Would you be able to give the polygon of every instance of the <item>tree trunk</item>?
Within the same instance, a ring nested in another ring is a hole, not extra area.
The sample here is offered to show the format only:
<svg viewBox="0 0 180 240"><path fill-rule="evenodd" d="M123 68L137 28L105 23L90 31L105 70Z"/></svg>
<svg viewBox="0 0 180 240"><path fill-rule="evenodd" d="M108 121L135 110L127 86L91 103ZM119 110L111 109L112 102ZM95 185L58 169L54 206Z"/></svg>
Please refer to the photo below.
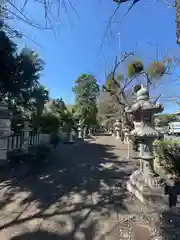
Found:
<svg viewBox="0 0 180 240"><path fill-rule="evenodd" d="M176 0L176 32L177 40L177 44L180 44L180 0Z"/></svg>

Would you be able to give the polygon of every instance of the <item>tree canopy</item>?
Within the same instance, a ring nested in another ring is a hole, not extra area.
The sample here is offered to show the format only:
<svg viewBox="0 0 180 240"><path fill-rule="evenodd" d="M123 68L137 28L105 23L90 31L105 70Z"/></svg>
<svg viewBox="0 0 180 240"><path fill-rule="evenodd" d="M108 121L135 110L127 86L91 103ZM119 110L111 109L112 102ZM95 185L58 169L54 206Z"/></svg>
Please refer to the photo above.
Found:
<svg viewBox="0 0 180 240"><path fill-rule="evenodd" d="M83 121L83 124L89 126L97 123L97 101L99 94L99 90L100 92L99 86L95 77L89 74L81 74L77 79L73 88L73 92L75 93L75 105L74 110L75 108L75 114L79 120Z"/></svg>
<svg viewBox="0 0 180 240"><path fill-rule="evenodd" d="M1 73L0 84L1 94L9 99L13 100L17 104L24 104L24 105L28 103L31 97L32 92L40 86L38 81L41 73L44 68L44 62L39 58L38 54L27 48L23 48L19 53L17 46L8 35L1 27L0 32L0 52L1 58L0 69Z"/></svg>

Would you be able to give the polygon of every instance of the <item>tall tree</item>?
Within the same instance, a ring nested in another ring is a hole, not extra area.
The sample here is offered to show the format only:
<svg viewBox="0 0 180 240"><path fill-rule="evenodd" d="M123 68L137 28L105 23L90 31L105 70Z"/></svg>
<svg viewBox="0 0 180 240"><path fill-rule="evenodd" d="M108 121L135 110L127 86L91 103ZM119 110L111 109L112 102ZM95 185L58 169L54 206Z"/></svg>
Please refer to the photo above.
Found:
<svg viewBox="0 0 180 240"><path fill-rule="evenodd" d="M95 77L89 74L81 74L75 82L75 84L73 88L73 92L75 93L75 114L79 119L83 121L83 122L86 126L90 126L96 124L97 118L97 99L99 95L99 86Z"/></svg>
<svg viewBox="0 0 180 240"><path fill-rule="evenodd" d="M43 69L44 65L43 61L39 58L37 54L31 50L25 48L19 53L17 49L17 46L1 28L0 30L0 52L1 56L0 69L1 73L0 84L0 90L2 95L6 96L10 99L15 101L16 103L23 102L26 104L34 88L37 87L39 78L40 78L40 74Z"/></svg>
<svg viewBox="0 0 180 240"><path fill-rule="evenodd" d="M40 115L40 112L42 112L44 102L48 99L48 92L44 88L39 82L41 72L44 67L44 63L35 52L27 48L22 49L19 53L17 46L14 42L3 29L1 25L0 30L0 52L1 56L0 69L1 73L0 82L0 94L8 100L9 106L16 117L17 121L24 116L31 116L32 112L36 111L36 115Z"/></svg>

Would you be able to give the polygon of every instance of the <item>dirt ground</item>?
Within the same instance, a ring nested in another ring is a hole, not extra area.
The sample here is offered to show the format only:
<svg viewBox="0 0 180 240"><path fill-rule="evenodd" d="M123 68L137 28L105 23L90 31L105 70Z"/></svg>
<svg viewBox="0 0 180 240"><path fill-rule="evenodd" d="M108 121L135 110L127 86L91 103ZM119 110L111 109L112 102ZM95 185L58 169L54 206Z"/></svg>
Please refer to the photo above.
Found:
<svg viewBox="0 0 180 240"><path fill-rule="evenodd" d="M150 232L149 223L150 218L152 223L159 221L156 214L159 209L159 205L156 209L142 204L131 195L126 189L126 182L132 172L136 167L136 161L127 158L127 144L123 144L113 136L104 135L90 138L84 141L69 145L65 145L59 144L52 154L50 160L38 174L33 174L23 178L14 178L10 175L0 183L0 240L12 240L39 239L48 240L52 239L67 240L73 239L80 240L82 239L89 240L123 239L121 240L131 239L132 235L132 230L134 227L134 232L144 232L144 236L142 240L147 240ZM148 217L148 224L144 223ZM139 224L136 224L138 218ZM142 220L139 215L143 216Z"/></svg>

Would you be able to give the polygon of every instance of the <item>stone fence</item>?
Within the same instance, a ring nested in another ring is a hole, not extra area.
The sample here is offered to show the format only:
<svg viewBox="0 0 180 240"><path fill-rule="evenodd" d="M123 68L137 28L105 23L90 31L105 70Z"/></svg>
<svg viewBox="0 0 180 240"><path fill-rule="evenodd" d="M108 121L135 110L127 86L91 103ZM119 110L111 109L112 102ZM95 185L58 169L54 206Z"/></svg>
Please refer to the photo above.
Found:
<svg viewBox="0 0 180 240"><path fill-rule="evenodd" d="M7 162L7 157L10 152L13 152L19 150L23 153L28 153L29 148L32 146L38 145L41 144L46 144L50 143L50 134L43 134L38 132L36 133L32 132L34 131L31 131L27 132L23 132L20 134L12 134L8 136L1 136L0 139L0 166L5 165Z"/></svg>
<svg viewBox="0 0 180 240"><path fill-rule="evenodd" d="M23 133L19 134L20 135L14 134L3 139L4 140L4 144L3 145L5 146L4 150L8 151L12 151L25 148L33 145L44 144L49 143L50 139L50 134L45 134L37 132L38 133L33 133L33 131L30 131L28 136L26 136L27 138L26 140L25 136L25 132L21 132ZM26 145L26 141L27 139L27 143Z"/></svg>

